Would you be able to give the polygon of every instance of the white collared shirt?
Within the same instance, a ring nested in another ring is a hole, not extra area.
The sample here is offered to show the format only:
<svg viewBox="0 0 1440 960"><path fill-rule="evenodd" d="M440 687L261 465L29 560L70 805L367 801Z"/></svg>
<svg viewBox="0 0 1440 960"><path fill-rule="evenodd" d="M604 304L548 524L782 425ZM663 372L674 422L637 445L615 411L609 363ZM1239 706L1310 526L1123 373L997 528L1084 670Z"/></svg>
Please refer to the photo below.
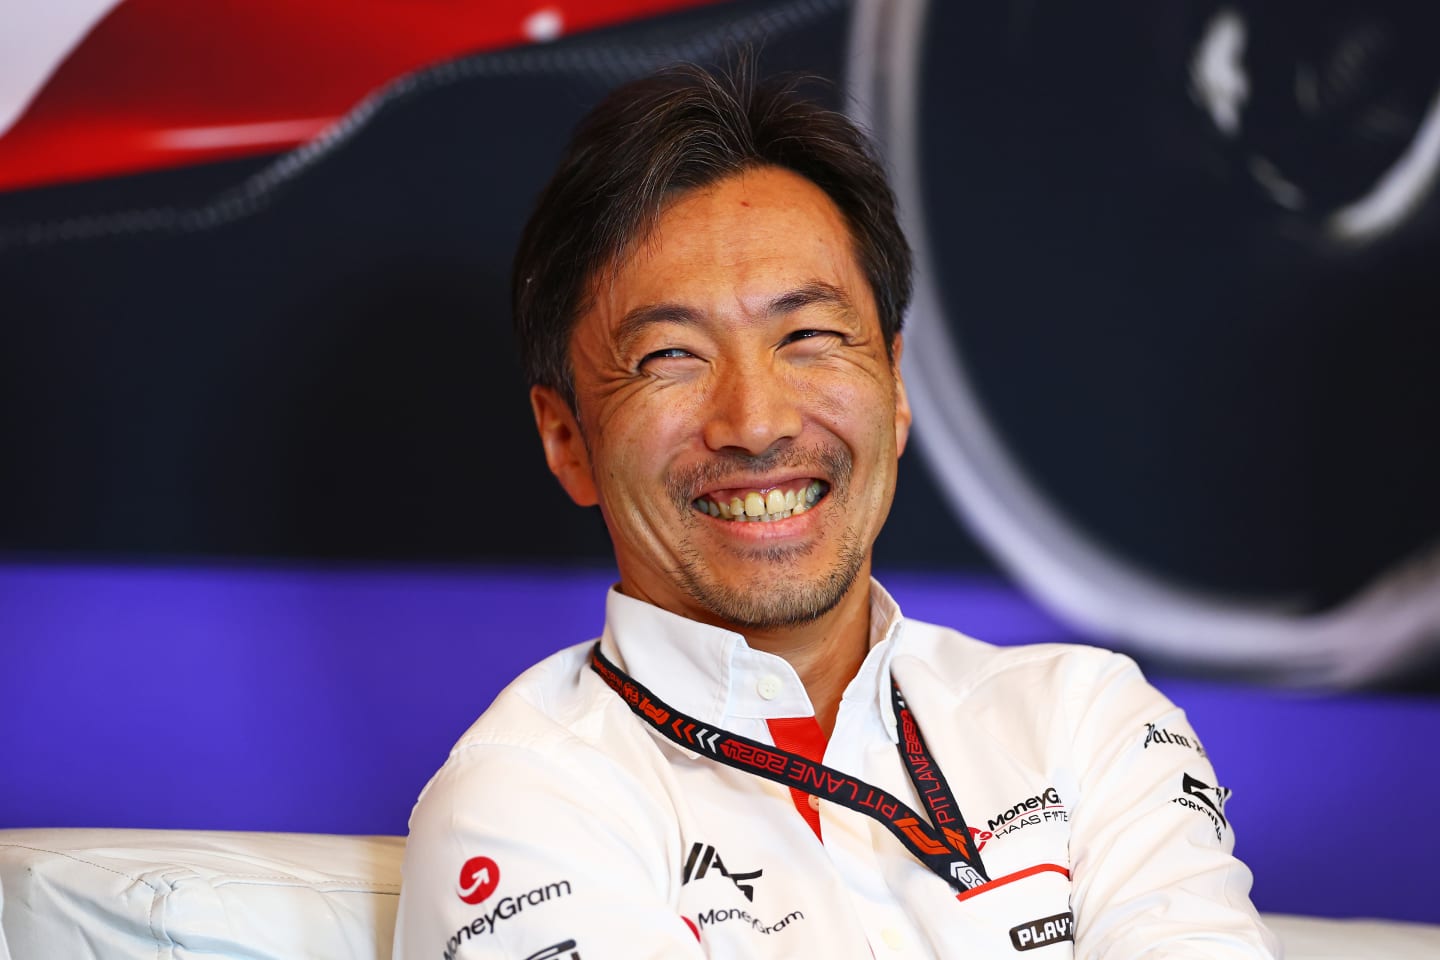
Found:
<svg viewBox="0 0 1440 960"><path fill-rule="evenodd" d="M504 957L522 960L633 958L989 958L1270 957L1277 949L1249 902L1250 873L1236 858L1218 781L1193 729L1127 658L1092 648L1063 645L995 648L944 628L905 619L880 585L871 583L871 649L844 694L822 762L923 808L901 764L890 692L895 677L962 809L992 882L962 895L920 863L878 821L834 803L818 802L819 837L788 788L720 764L659 737L588 667L589 642L549 657L512 683L460 741L421 795L411 818L395 944L395 960ZM682 618L611 590L601 650L669 705L703 724L772 744L772 722L814 717L804 686L785 659L750 648L741 635Z"/></svg>

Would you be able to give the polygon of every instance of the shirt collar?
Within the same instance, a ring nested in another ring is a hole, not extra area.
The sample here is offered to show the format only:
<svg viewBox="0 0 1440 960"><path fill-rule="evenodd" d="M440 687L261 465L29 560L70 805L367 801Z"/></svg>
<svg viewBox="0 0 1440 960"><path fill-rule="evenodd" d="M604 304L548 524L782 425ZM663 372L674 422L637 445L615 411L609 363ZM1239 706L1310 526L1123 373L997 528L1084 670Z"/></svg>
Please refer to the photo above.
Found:
<svg viewBox="0 0 1440 960"><path fill-rule="evenodd" d="M904 618L897 603L873 577L871 581L870 631L870 651L842 698L874 696L882 717L884 727L893 742L898 743L898 729L891 692L891 664L898 648L903 630Z"/></svg>
<svg viewBox="0 0 1440 960"><path fill-rule="evenodd" d="M612 586L607 598L602 650L636 680L675 709L707 724L730 728L732 721L810 716L815 712L798 676L784 658L751 648L740 633L694 621L625 595ZM875 695L887 728L894 734L894 716L889 694L891 656L903 619L897 604L877 581L870 580L870 652L843 695L846 700Z"/></svg>

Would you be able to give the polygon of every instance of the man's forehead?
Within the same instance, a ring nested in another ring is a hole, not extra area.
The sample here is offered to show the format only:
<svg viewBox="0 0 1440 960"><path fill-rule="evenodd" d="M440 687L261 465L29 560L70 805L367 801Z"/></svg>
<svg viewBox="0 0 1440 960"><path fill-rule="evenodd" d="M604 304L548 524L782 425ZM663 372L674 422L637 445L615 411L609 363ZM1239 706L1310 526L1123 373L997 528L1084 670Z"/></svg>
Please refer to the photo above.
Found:
<svg viewBox="0 0 1440 960"><path fill-rule="evenodd" d="M828 195L810 181L785 169L766 167L737 174L678 195L661 212L640 241L630 243L621 258L596 274L580 316L598 311L616 336L630 335L637 327L661 321L692 323L708 312L735 311L755 319L818 304L854 311L874 304L848 223Z"/></svg>

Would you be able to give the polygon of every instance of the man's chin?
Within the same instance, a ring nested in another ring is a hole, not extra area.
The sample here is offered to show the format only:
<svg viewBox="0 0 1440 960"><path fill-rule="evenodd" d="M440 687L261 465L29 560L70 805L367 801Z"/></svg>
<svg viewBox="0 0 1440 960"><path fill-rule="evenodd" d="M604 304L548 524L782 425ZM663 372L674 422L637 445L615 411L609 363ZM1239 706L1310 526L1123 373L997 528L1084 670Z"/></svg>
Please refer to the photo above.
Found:
<svg viewBox="0 0 1440 960"><path fill-rule="evenodd" d="M825 574L802 577L799 573L770 574L757 577L756 582L737 586L718 583L709 577L685 575L684 587L694 602L717 620L741 631L764 631L797 627L817 621L836 608L855 585L863 563L847 561Z"/></svg>

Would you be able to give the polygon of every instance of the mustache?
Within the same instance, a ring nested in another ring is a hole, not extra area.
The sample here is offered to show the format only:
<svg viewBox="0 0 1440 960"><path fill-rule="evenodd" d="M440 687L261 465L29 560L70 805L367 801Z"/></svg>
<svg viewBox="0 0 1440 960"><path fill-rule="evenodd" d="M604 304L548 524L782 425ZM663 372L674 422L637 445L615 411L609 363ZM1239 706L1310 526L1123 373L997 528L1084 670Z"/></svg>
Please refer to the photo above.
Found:
<svg viewBox="0 0 1440 960"><path fill-rule="evenodd" d="M686 510L703 489L715 486L738 475L764 473L781 470L788 470L825 478L832 487L844 487L850 478L853 467L853 458L848 449L839 445L804 447L786 445L772 448L755 455L739 452L720 452L705 461L677 469L666 478L666 492L679 510Z"/></svg>

